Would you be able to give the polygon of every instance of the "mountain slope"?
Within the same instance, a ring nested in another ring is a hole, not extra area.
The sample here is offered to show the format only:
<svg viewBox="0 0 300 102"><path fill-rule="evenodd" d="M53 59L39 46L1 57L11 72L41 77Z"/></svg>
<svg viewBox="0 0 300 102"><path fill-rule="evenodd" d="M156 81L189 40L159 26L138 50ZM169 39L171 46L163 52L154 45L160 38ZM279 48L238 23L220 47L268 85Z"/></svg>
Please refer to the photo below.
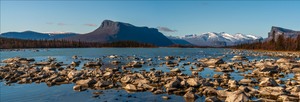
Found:
<svg viewBox="0 0 300 102"><path fill-rule="evenodd" d="M185 45L194 45L185 40L180 38L181 37L171 36L167 36L167 38L171 40L174 44Z"/></svg>
<svg viewBox="0 0 300 102"><path fill-rule="evenodd" d="M48 40L59 39L67 37L69 37L74 36L79 34L73 33L58 33L60 34L52 33L42 33L31 31L25 31L23 32L10 32L2 33L0 36L1 37L8 38L23 39L39 40L42 39Z"/></svg>
<svg viewBox="0 0 300 102"><path fill-rule="evenodd" d="M224 32L219 33L211 32L207 32L209 33L205 33L198 35L187 35L184 37L181 38L187 41L192 44L200 46L209 46L218 47L227 46L231 46L244 43L249 43L262 40L262 37L252 36L254 35L248 35L240 34L240 33L232 35Z"/></svg>
<svg viewBox="0 0 300 102"><path fill-rule="evenodd" d="M293 39L297 38L298 35L300 35L300 31L296 31L280 27L272 26L271 30L268 34L268 36L267 41L268 41L274 38L275 36L275 41L276 41L279 35L284 35L285 38L295 38Z"/></svg>
<svg viewBox="0 0 300 102"><path fill-rule="evenodd" d="M104 20L99 28L98 28L92 32L85 34L75 36L66 38L68 40L73 40L78 41L78 40L82 41L95 42L104 42L102 43L121 41L135 41L143 43L148 43L153 44L159 46L168 46L173 44L174 43L161 33L155 28L141 27L137 27L133 25L126 23L119 22L115 22L110 20Z"/></svg>

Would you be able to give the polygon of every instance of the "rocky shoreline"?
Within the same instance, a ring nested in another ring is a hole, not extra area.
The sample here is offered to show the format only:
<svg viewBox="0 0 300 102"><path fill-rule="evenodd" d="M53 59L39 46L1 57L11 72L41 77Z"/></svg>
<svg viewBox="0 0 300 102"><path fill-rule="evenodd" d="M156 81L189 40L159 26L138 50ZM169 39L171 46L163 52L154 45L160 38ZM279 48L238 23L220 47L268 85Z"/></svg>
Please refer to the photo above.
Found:
<svg viewBox="0 0 300 102"><path fill-rule="evenodd" d="M266 52L265 53L257 52L251 52L240 50L235 50L224 54L224 56L203 58L199 59L194 58L193 61L180 64L180 62L192 58L186 57L170 56L158 57L159 60L164 61L158 64L168 66L169 71L158 70L154 67L149 69L150 71L143 70L137 71L132 71L132 69L140 68L146 65L151 66L155 59L150 58L146 59L134 58L135 60L125 64L120 63L128 57L126 57L115 55L111 55L101 58L89 61L85 63L81 63L84 59L79 56L73 56L74 61L70 64L66 64L62 62L58 62L55 58L49 57L47 61L41 62L31 58L21 58L19 57L9 58L2 61L2 66L0 66L0 79L4 81L6 85L10 85L14 83L22 84L39 83L45 83L49 86L64 84L69 84L74 83L73 87L74 91L97 90L103 90L115 88L119 89L123 89L129 92L139 92L148 91L154 94L164 94L164 93L180 95L184 97L186 101L193 101L200 96L204 96L206 97L205 101L212 102L220 102L224 101L229 102L243 102L252 101L256 102L265 101L271 102L280 101L289 101L298 102L300 97L300 62L298 53ZM211 75L213 78L204 78L200 76L201 72L206 68L212 69L216 72L220 72L223 74L217 74ZM260 60L248 60L247 56L268 56L279 57L279 59L270 59L264 58ZM113 68L104 67L103 59L109 59L111 64L116 65L121 64L121 67ZM239 80L233 78L231 75L235 71L242 72L243 79ZM236 55L229 61L222 60L228 54L234 54ZM288 74L294 74L294 78L288 78L285 80L279 79L286 76ZM95 91L93 97L99 97L100 93ZM171 98L166 95L161 97L167 100ZM191 70L191 74L183 74L187 70ZM188 69L183 68L180 66L188 66L186 65L192 66ZM74 67L83 64L83 67L79 69Z"/></svg>

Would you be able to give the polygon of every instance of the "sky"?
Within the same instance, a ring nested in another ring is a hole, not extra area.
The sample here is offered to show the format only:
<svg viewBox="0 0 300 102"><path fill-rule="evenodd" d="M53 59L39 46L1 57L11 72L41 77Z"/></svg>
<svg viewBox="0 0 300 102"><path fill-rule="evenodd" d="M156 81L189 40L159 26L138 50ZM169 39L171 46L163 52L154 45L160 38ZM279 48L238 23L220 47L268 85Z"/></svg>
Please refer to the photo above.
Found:
<svg viewBox="0 0 300 102"><path fill-rule="evenodd" d="M156 0L150 1L138 1L134 0L130 1L120 1L116 0L110 1L105 0L101 1L90 0L86 1L82 0L66 0L62 1L52 0L46 0L42 1L34 0L14 0L10 1L6 0L1 0L1 33L13 31L18 31L18 32L30 30L40 32L72 32L84 34L92 31L99 27L102 21L107 19L110 20L124 22L139 26L145 26L153 28L158 28L162 33L166 35L181 36L189 34L201 34L207 32L226 32L232 34L238 33L249 34L266 37L272 26L277 26L296 30L300 30L300 1L295 1L265 0L261 1L257 0L241 1L232 0L228 1L214 0L194 1L196 0L184 1L177 0L165 1L160 1Z"/></svg>

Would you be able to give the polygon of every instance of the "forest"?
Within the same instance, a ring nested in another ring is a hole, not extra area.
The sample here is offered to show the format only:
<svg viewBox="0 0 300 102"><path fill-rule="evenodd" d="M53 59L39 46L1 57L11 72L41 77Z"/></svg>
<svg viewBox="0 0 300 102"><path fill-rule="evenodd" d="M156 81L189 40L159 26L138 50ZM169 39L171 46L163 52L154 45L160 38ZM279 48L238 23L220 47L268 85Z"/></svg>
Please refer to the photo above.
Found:
<svg viewBox="0 0 300 102"><path fill-rule="evenodd" d="M297 38L286 38L282 35L279 35L277 39L274 38L268 41L252 43L250 44L243 44L232 47L235 48L240 49L244 49L261 50L265 50L282 51L300 51L300 35L297 36Z"/></svg>
<svg viewBox="0 0 300 102"><path fill-rule="evenodd" d="M144 43L140 43L132 41L123 41L108 43L90 42L73 41L61 40L24 40L18 39L6 38L0 37L0 49L5 49L24 48L88 48L92 47L96 48L103 47L156 47L155 45Z"/></svg>

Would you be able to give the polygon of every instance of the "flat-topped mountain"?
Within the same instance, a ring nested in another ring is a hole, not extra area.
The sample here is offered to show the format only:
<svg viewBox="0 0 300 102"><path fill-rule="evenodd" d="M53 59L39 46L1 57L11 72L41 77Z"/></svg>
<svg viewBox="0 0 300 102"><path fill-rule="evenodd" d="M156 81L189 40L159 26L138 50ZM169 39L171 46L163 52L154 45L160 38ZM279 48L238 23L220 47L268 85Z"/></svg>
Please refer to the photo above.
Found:
<svg viewBox="0 0 300 102"><path fill-rule="evenodd" d="M293 30L280 27L272 26L271 30L268 34L268 36L267 41L268 41L274 38L275 36L275 41L276 41L279 35L283 35L285 38L295 38L293 39L297 38L298 35L300 35L300 31L295 31Z"/></svg>
<svg viewBox="0 0 300 102"><path fill-rule="evenodd" d="M139 27L135 26L128 23L118 22L113 21L109 20L104 20L99 28L89 33L75 36L69 37L64 39L78 41L97 42L101 42L106 43L110 42L123 41L134 41L142 43L146 43L153 44L159 46L168 46L173 44L174 43L170 40L156 29L157 28Z"/></svg>

